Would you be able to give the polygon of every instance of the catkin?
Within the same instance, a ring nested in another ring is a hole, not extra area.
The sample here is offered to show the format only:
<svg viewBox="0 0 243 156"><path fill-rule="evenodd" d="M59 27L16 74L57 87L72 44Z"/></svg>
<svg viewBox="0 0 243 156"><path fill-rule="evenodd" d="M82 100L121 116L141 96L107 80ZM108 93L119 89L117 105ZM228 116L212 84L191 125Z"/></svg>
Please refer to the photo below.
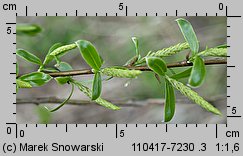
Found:
<svg viewBox="0 0 243 156"><path fill-rule="evenodd" d="M221 57L227 57L227 48L211 48L209 49L208 49L199 53L198 55L208 57L206 56Z"/></svg>
<svg viewBox="0 0 243 156"><path fill-rule="evenodd" d="M162 57L170 56L176 54L177 54L177 53L190 48L188 43L186 42L184 43L180 43L176 45L166 48L165 48L161 50L159 50L150 54L149 56Z"/></svg>
<svg viewBox="0 0 243 156"><path fill-rule="evenodd" d="M78 46L75 44L70 44L68 45L62 46L56 49L52 52L51 51L50 55L55 56L62 54L68 51L76 48Z"/></svg>
<svg viewBox="0 0 243 156"><path fill-rule="evenodd" d="M171 78L167 76L166 77L166 78L173 86L174 87L178 90L184 95L186 96L197 104L200 105L200 106L208 111L218 115L222 115L220 111L212 105L205 100L194 91L188 87L186 86L182 83Z"/></svg>
<svg viewBox="0 0 243 156"><path fill-rule="evenodd" d="M110 67L112 68L105 68L100 71L105 75L114 77L125 78L134 78L141 74L143 72L139 70L135 70L121 69L114 68Z"/></svg>
<svg viewBox="0 0 243 156"><path fill-rule="evenodd" d="M188 43L186 42L184 43L180 43L176 45L166 48L159 50L155 52L149 52L146 57L153 57L151 56L158 57L164 57L173 55L178 53L182 51L190 48ZM140 64L145 62L145 58L143 58L141 59L134 64Z"/></svg>
<svg viewBox="0 0 243 156"><path fill-rule="evenodd" d="M100 105L109 109L114 110L118 110L121 108L117 106L99 97L100 98L98 98L95 100L94 101ZM90 98L92 98L92 92L89 88L85 86L80 83L76 82L74 82L75 86L76 84L80 90L81 91L87 96Z"/></svg>
<svg viewBox="0 0 243 156"><path fill-rule="evenodd" d="M21 88L31 88L32 87L30 83L23 81L17 79L16 82L18 87Z"/></svg>

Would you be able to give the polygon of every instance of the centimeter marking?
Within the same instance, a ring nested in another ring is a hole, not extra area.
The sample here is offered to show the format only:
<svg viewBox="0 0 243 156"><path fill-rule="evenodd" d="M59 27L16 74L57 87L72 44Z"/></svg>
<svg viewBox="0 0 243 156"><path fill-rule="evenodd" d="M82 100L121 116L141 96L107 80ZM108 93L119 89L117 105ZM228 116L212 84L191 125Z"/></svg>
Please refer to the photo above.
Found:
<svg viewBox="0 0 243 156"><path fill-rule="evenodd" d="M6 125L15 125L15 137L18 138L18 124L16 123L6 123ZM242 16L236 16L228 15L228 6L226 6L225 13L227 18L239 18ZM115 138L118 138L119 133L118 124L115 124ZM241 118L241 115L227 115L227 118ZM218 124L215 124L215 137L218 138ZM28 16L28 6L25 6L25 16ZM125 16L128 16L128 6L125 6ZM68 132L68 128L69 124L65 124L65 132ZM168 124L162 124L165 125L165 132L168 132ZM11 23L6 23L6 25L16 25L16 23L13 23L9 22ZM75 10L75 16L79 16L78 14L78 10ZM228 68L235 68L235 66L231 65L229 66L226 67ZM178 16L178 10L176 10L175 13L176 16ZM88 125L93 125L91 124L85 124L85 127L88 127ZM14 73L9 73L12 75L16 75L16 73L12 72ZM154 127L158 127L158 124L153 124L151 124L156 126ZM95 127L99 127L97 126L101 124L95 124ZM227 38L229 38L232 36L228 35L227 34ZM59 127L58 124L55 124L55 127ZM105 124L105 127L108 127L109 124ZM145 127L148 127L149 124L145 124L145 125ZM227 28L229 28L232 26L227 25ZM135 127L138 127L138 124L136 124L135 123ZM85 16L88 16L88 13L85 13ZM105 13L105 16L108 16L108 13ZM118 13L115 13L115 16L118 16ZM148 13L145 13L145 16L148 16ZM158 13L155 13L155 16L158 16ZM198 16L198 13L195 13L195 16ZM38 127L38 124L35 124L35 127ZM75 127L78 127L78 124L75 124ZM128 124L125 124L125 127L128 127ZM175 127L178 127L178 124L175 124ZM186 129L188 125L189 124L185 124ZM198 124L195 124L195 127L198 127ZM208 127L208 124L205 124L205 127ZM227 78L229 78L232 76L228 75ZM58 16L58 12L54 15ZM68 16L67 12L64 16ZM98 12L94 15L98 16ZM134 15L138 16L138 12ZM189 16L187 12L185 16ZM208 16L208 12L204 15ZM214 15L218 16L218 12ZM12 44L16 45L16 41ZM12 114L16 115L16 111ZM48 123L44 126L48 127ZM38 13L35 13L36 16L38 16ZM165 13L166 16L168 16L168 13ZM227 108L231 107L232 106L227 106ZM18 13L16 13L16 16L18 16ZM227 96L228 99L231 96ZM13 104L16 104L16 102L13 102ZM26 124L26 127L28 127L28 124ZM225 127L227 127L227 124L225 124ZM16 55L15 51L13 54ZM47 16L48 14L46 13L45 15ZM226 46L229 48L230 48L230 46ZM16 85L16 83L12 83L15 85ZM144 124L139 124L140 125L144 125ZM16 64L15 62L12 64ZM169 125L173 126L172 124ZM12 33L15 34L17 33ZM229 57L231 56L226 56ZM229 87L231 86L226 86ZM12 93L15 94L17 93ZM202 125L204 124L199 124ZM160 123L159 125L161 125Z"/></svg>
<svg viewBox="0 0 243 156"><path fill-rule="evenodd" d="M6 124L9 128L11 125L15 125L15 138L24 137L24 130L23 128L19 128L20 125L25 125L26 129L28 126L29 125L31 125L37 128L42 125L42 126L49 127L59 128L60 126L64 127L66 133L69 132L68 127L71 127L69 126L76 128L80 125L78 124L24 124L10 123L6 123ZM166 133L169 132L168 129L168 125L169 125L174 128L179 128L183 127L185 128L190 128L191 126L189 127L188 124L131 124L130 125L129 127L133 126L131 127L135 128L133 127L139 128L143 127L150 128L161 128L158 126L160 126L164 129ZM120 124L82 124L83 126L85 125L85 129L86 128L90 127L88 125L92 126L92 125L96 127L101 126L107 128L109 127L114 128L114 125L115 125L115 138L116 138L123 137L119 135L122 130L124 132L125 129L124 128L128 128L128 124L124 124L123 129L119 129L118 125ZM203 125L206 129L208 126L208 124L189 124L190 125L194 125L195 128L202 128ZM215 137L216 139L219 137L218 133L219 129L218 124L215 124ZM226 129L228 125L229 124L225 124ZM177 126L180 125L182 126ZM222 125L221 123L220 125ZM213 124L212 126L214 126Z"/></svg>
<svg viewBox="0 0 243 156"><path fill-rule="evenodd" d="M224 7L226 8L225 11L225 16L229 18L241 18L241 15L228 15L228 6ZM125 16L128 16L128 7L126 4L125 9ZM25 6L25 16L28 16L28 6ZM175 10L175 16L184 16L182 15L178 15L178 10ZM78 16L78 10L75 10L75 16ZM68 13L65 13L65 16L68 16ZM88 16L88 13L85 13L85 16ZM105 16L108 16L108 13L105 13ZM145 16L148 16L148 13L145 13ZM158 16L158 13L155 13L155 16ZM195 16L198 16L198 13L195 13ZM215 16L218 16L218 13L215 13ZM191 16L187 14L189 13L186 13L186 16ZM168 13L165 13L166 16L168 16ZM208 16L208 13L206 13L205 16ZM117 16L118 16L118 13L114 14ZM18 13L16 13L16 16L18 16ZM59 13L54 14L57 16L58 14ZM96 16L98 16L98 13L96 13ZM35 13L36 16L39 14ZM46 16L49 14L45 13ZM136 15L137 16L138 16L137 12ZM221 10L223 9L218 9ZM226 26L229 27L231 26ZM154 16L153 14L152 16Z"/></svg>

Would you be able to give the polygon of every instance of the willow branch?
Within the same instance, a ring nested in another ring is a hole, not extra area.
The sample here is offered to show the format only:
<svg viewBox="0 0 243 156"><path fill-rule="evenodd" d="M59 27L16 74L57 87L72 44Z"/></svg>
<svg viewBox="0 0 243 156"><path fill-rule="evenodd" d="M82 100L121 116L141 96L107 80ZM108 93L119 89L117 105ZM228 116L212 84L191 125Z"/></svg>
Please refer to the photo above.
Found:
<svg viewBox="0 0 243 156"><path fill-rule="evenodd" d="M140 107L152 104L153 105L163 105L164 103L164 99L148 99L144 100L111 100L109 101L120 107ZM34 104L38 105L41 104L48 104L52 105L54 104L58 104L62 103L65 99L61 99L56 97L43 97L41 98L18 98L16 99L16 103L17 105L26 104ZM95 106L97 105L95 102L87 100L80 100L70 99L67 104L67 105L82 106L90 105L94 104ZM207 101L212 102L218 101L226 99L226 95L221 95L219 96L212 97L209 99L207 99ZM181 104L185 104L192 103L186 99L177 99L176 101Z"/></svg>
<svg viewBox="0 0 243 156"><path fill-rule="evenodd" d="M47 73L51 76L54 77L69 76L86 75L90 74L94 74L91 69L86 69L82 70L76 70L61 72L55 72ZM182 62L170 63L172 64L167 64L167 67L170 68L181 67L192 66L193 64L186 61L180 61ZM225 59L218 59L220 60L215 59L213 60L205 60L205 65L212 65L223 64L227 64L227 60ZM129 69L145 71L152 71L146 66L137 66L131 67L125 66L125 68Z"/></svg>
<svg viewBox="0 0 243 156"><path fill-rule="evenodd" d="M65 99L61 99L56 97L44 97L40 98L25 98L21 99L17 98L16 100L16 104L37 104L35 105L44 104L58 104L62 103ZM154 104L163 104L164 102L164 100L155 100L147 99L149 100L142 101L126 100L128 101L122 100L111 100L110 102L114 103L115 104L120 107L139 107L152 102ZM72 105L83 106L92 104L97 105L95 102L86 100L78 100L70 99L67 104L70 105Z"/></svg>

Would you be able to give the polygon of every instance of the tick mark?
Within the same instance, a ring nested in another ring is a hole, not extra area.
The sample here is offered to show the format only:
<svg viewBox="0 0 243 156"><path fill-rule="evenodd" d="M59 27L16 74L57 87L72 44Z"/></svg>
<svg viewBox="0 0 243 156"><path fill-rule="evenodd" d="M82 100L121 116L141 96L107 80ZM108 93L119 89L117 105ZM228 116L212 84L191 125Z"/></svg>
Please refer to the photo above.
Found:
<svg viewBox="0 0 243 156"><path fill-rule="evenodd" d="M235 18L240 18L242 16L228 16L226 17L232 18L237 17Z"/></svg>
<svg viewBox="0 0 243 156"><path fill-rule="evenodd" d="M28 7L26 5L26 17L28 13Z"/></svg>
<svg viewBox="0 0 243 156"><path fill-rule="evenodd" d="M241 118L241 116L226 116L229 118Z"/></svg>
<svg viewBox="0 0 243 156"><path fill-rule="evenodd" d="M13 25L17 23L6 23L8 26L8 24L10 25L14 24Z"/></svg>

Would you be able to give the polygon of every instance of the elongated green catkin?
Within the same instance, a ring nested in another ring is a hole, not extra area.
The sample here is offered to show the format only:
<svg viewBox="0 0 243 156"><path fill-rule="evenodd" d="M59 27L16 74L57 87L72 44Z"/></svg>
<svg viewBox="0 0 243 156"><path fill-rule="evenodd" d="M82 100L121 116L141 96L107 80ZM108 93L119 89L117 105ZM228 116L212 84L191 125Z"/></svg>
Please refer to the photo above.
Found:
<svg viewBox="0 0 243 156"><path fill-rule="evenodd" d="M142 71L136 70L120 69L109 67L110 68L105 68L101 70L101 74L102 73L105 75L114 77L125 78L134 78L136 77L142 73Z"/></svg>
<svg viewBox="0 0 243 156"><path fill-rule="evenodd" d="M178 53L182 51L190 48L188 43L186 42L184 43L180 43L176 45L172 46L171 46L167 48L162 49L155 52L149 52L146 57L154 56L155 57L164 57L173 55ZM145 57L136 62L136 64L140 64L145 62Z"/></svg>
<svg viewBox="0 0 243 156"><path fill-rule="evenodd" d="M95 100L94 101L100 105L109 109L114 110L118 110L121 108L105 100L100 97L98 98ZM76 82L73 82L80 90L81 91L87 96L91 99L92 97L92 92L89 88L85 86L80 83Z"/></svg>
<svg viewBox="0 0 243 156"><path fill-rule="evenodd" d="M222 113L216 108L205 100L194 91L188 87L186 86L182 83L171 78L167 76L164 77L174 86L172 87L174 87L178 90L184 95L186 96L197 104L200 105L200 106L208 111L218 115L222 115Z"/></svg>
<svg viewBox="0 0 243 156"><path fill-rule="evenodd" d="M206 56L221 57L227 57L227 48L208 48L210 49L206 49L206 50L199 53L198 54L198 55L208 57Z"/></svg>
<svg viewBox="0 0 243 156"><path fill-rule="evenodd" d="M30 83L20 80L16 79L16 83L19 88L31 88L32 87Z"/></svg>
<svg viewBox="0 0 243 156"><path fill-rule="evenodd" d="M75 44L68 44L70 45L65 45L60 47L56 49L52 52L51 51L50 55L55 56L62 54L68 51L76 48L78 46Z"/></svg>
<svg viewBox="0 0 243 156"><path fill-rule="evenodd" d="M184 43L180 43L176 45L166 48L165 48L161 50L159 50L150 54L149 56L162 57L170 56L178 53L182 51L190 48L188 43L186 42Z"/></svg>

